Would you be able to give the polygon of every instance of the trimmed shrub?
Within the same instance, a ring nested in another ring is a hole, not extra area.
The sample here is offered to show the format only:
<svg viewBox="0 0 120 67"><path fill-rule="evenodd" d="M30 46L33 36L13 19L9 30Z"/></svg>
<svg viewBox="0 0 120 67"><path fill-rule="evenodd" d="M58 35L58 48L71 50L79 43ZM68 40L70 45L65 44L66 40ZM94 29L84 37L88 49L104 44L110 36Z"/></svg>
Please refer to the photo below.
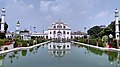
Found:
<svg viewBox="0 0 120 67"><path fill-rule="evenodd" d="M37 41L37 43L41 43L46 41L45 38L38 38Z"/></svg>
<svg viewBox="0 0 120 67"><path fill-rule="evenodd" d="M103 47L103 44L102 39L96 38L98 39L89 39L79 38L79 42L88 44L96 46L97 44L97 40L98 42L98 46Z"/></svg>
<svg viewBox="0 0 120 67"><path fill-rule="evenodd" d="M0 46L3 46L5 41L5 40L0 39Z"/></svg>
<svg viewBox="0 0 120 67"><path fill-rule="evenodd" d="M31 39L27 42L29 42L29 46L32 46L33 45L33 41L35 40Z"/></svg>
<svg viewBox="0 0 120 67"><path fill-rule="evenodd" d="M16 39L14 44L14 48L19 47L23 46L22 45L22 40L18 39Z"/></svg>
<svg viewBox="0 0 120 67"><path fill-rule="evenodd" d="M28 45L27 41L22 41L22 47L27 47L27 43Z"/></svg>
<svg viewBox="0 0 120 67"><path fill-rule="evenodd" d="M113 42L112 46L115 48L117 48L117 40L113 40Z"/></svg>
<svg viewBox="0 0 120 67"><path fill-rule="evenodd" d="M89 39L89 44L91 45L95 45L96 47L96 39Z"/></svg>
<svg viewBox="0 0 120 67"><path fill-rule="evenodd" d="M21 42L17 42L17 44L20 48L22 45L22 43Z"/></svg>
<svg viewBox="0 0 120 67"><path fill-rule="evenodd" d="M98 39L98 46L100 47L104 47L103 44L102 39Z"/></svg>

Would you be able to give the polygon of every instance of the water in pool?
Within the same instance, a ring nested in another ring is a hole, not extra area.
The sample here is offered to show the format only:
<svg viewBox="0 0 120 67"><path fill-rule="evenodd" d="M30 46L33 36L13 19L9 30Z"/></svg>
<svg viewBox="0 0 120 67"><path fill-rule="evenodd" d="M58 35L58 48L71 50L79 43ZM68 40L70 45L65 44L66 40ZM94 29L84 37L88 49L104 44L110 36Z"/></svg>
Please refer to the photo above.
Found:
<svg viewBox="0 0 120 67"><path fill-rule="evenodd" d="M56 43L50 42L52 43L45 44L41 46L33 48L33 49L22 50L18 51L12 52L5 54L0 55L0 67L120 67L120 53L118 52L106 51L102 51L97 49L84 46L78 44L66 43Z"/></svg>

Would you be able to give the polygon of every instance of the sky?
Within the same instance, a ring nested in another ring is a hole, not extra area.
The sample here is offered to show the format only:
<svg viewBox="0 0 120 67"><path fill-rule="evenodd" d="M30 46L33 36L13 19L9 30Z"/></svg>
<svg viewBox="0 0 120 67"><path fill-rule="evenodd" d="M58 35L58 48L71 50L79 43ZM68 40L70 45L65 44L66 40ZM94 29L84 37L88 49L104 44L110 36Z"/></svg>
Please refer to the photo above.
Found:
<svg viewBox="0 0 120 67"><path fill-rule="evenodd" d="M21 25L21 30L27 29L29 30L31 26L33 31L33 27L36 27L36 31L41 32L44 30L47 30L52 24L53 23L60 20L65 23L67 23L70 28L71 26L72 31L84 31L84 27L86 27L88 29L94 26L99 25L106 25L106 26L112 22L115 18L114 17L114 12L116 8L119 10L120 10L120 0L0 0L0 8L1 10L4 6L6 10L6 12L5 21L7 22L9 26L8 31L15 31L17 21L20 21ZM119 14L120 16L120 13Z"/></svg>

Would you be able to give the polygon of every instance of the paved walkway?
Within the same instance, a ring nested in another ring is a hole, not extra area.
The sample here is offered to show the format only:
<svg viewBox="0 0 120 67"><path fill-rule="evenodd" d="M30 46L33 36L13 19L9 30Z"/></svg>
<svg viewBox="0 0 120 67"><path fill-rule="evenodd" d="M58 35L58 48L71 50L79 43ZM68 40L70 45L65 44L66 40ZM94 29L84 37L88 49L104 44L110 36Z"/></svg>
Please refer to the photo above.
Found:
<svg viewBox="0 0 120 67"><path fill-rule="evenodd" d="M89 44L82 43L73 41L70 42L74 43L79 44L81 45L90 47L99 49L105 51L116 51L120 52L120 49L113 48L103 47L94 46Z"/></svg>
<svg viewBox="0 0 120 67"><path fill-rule="evenodd" d="M29 49L42 45L50 42L51 41L46 41L48 42L45 42L31 46L27 47L21 47L10 49L11 50L0 51L0 54L6 53L19 50L24 50Z"/></svg>

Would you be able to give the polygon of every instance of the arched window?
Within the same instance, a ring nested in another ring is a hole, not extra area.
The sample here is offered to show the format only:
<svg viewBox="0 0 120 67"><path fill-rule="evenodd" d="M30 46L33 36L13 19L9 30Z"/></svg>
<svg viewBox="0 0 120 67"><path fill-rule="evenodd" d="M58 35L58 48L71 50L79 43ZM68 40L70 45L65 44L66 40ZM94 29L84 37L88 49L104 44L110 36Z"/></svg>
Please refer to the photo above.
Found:
<svg viewBox="0 0 120 67"><path fill-rule="evenodd" d="M51 31L50 34L52 34Z"/></svg>
<svg viewBox="0 0 120 67"><path fill-rule="evenodd" d="M58 28L62 28L62 26L60 24L56 27Z"/></svg>
<svg viewBox="0 0 120 67"><path fill-rule="evenodd" d="M56 28L56 26L53 27Z"/></svg>
<svg viewBox="0 0 120 67"><path fill-rule="evenodd" d="M56 34L56 31L53 31L53 34Z"/></svg>
<svg viewBox="0 0 120 67"><path fill-rule="evenodd" d="M66 33L69 34L69 32Z"/></svg>
<svg viewBox="0 0 120 67"><path fill-rule="evenodd" d="M60 31L56 32L61 34L63 32Z"/></svg>
<svg viewBox="0 0 120 67"><path fill-rule="evenodd" d="M64 32L63 30L63 34L66 34L65 30Z"/></svg>
<svg viewBox="0 0 120 67"><path fill-rule="evenodd" d="M65 26L62 28L67 28Z"/></svg>

